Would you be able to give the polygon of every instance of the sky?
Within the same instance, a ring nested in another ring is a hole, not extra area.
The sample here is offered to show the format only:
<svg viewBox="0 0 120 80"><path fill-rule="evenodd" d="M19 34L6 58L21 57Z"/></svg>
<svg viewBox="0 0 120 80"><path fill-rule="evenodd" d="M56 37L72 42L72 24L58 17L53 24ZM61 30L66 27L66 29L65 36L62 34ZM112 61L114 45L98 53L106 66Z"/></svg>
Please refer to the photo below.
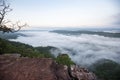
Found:
<svg viewBox="0 0 120 80"><path fill-rule="evenodd" d="M87 27L111 27L109 26L115 27L119 27L120 25L120 9L119 11L120 5L120 0L11 0L9 1L11 5L10 7L14 10L8 14L7 18L13 21L13 22L18 21L25 22L29 25L31 26L48 27Z"/></svg>

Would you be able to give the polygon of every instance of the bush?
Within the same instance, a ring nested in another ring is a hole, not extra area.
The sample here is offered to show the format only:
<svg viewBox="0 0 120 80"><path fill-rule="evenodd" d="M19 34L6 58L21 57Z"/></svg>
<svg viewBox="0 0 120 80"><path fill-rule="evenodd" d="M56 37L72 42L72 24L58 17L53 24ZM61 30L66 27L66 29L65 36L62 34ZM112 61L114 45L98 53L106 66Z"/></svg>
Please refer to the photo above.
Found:
<svg viewBox="0 0 120 80"><path fill-rule="evenodd" d="M54 58L54 57L50 52L49 50L53 48L51 47L39 47L35 48L29 45L17 42L9 41L5 40L0 38L0 54L9 53L9 54L12 53L10 54L17 53L22 55L20 56L26 57L37 58L35 57L39 58L43 57L48 58Z"/></svg>
<svg viewBox="0 0 120 80"><path fill-rule="evenodd" d="M0 39L0 54L6 53L5 52L6 46L6 42L4 40Z"/></svg>
<svg viewBox="0 0 120 80"><path fill-rule="evenodd" d="M104 60L100 61L98 63L94 64L94 67L93 72L97 75L99 79L106 80L120 80L120 64L117 63L113 61L109 60Z"/></svg>
<svg viewBox="0 0 120 80"><path fill-rule="evenodd" d="M70 58L69 57L67 54L62 54L58 56L57 55L56 62L59 64L61 64L69 66L74 64L74 62L70 60L72 59Z"/></svg>

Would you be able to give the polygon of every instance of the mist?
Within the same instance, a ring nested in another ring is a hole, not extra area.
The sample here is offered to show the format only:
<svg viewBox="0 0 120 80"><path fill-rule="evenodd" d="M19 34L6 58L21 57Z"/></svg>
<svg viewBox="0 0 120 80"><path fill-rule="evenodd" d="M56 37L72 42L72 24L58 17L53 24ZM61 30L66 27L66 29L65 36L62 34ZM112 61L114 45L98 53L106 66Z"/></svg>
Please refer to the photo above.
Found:
<svg viewBox="0 0 120 80"><path fill-rule="evenodd" d="M86 66L86 65L88 66L92 64L101 59L109 59L117 62L120 63L119 59L120 57L120 38L104 37L105 36L95 35L86 34L76 35L65 35L52 32L46 31L30 31L26 32L23 32L21 33L27 35L27 37L23 36L20 36L16 39L11 39L12 41L16 41L24 43L31 45L35 47L42 46L42 47L51 46L58 48L59 49L54 50L50 50L52 51L50 52L56 56L60 53L63 54L68 54L75 63L79 65Z"/></svg>

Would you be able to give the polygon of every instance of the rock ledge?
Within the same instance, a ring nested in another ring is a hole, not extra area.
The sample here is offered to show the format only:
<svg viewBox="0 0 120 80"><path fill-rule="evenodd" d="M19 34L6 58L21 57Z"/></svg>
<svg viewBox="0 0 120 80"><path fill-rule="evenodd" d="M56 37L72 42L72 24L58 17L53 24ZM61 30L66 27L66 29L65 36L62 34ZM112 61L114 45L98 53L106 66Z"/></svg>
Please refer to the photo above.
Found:
<svg viewBox="0 0 120 80"><path fill-rule="evenodd" d="M49 58L33 58L21 57L18 55L14 55L14 54L12 55L0 55L0 80L96 80L96 76L95 75L84 68L81 68L75 65L74 65L70 67L68 67L64 65L60 65L56 63L53 59Z"/></svg>

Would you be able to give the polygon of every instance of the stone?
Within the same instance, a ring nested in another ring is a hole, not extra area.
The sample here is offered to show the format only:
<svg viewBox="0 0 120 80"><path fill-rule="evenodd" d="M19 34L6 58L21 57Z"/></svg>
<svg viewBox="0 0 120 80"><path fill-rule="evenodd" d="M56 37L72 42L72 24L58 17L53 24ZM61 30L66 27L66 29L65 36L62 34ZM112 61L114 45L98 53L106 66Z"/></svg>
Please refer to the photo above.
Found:
<svg viewBox="0 0 120 80"><path fill-rule="evenodd" d="M92 73L87 70L87 69L79 67L80 66L74 65L73 65L70 67L56 63L53 59L49 58L34 58L22 57L18 57L9 55L5 56L7 55L0 55L0 80L96 80L96 76Z"/></svg>

